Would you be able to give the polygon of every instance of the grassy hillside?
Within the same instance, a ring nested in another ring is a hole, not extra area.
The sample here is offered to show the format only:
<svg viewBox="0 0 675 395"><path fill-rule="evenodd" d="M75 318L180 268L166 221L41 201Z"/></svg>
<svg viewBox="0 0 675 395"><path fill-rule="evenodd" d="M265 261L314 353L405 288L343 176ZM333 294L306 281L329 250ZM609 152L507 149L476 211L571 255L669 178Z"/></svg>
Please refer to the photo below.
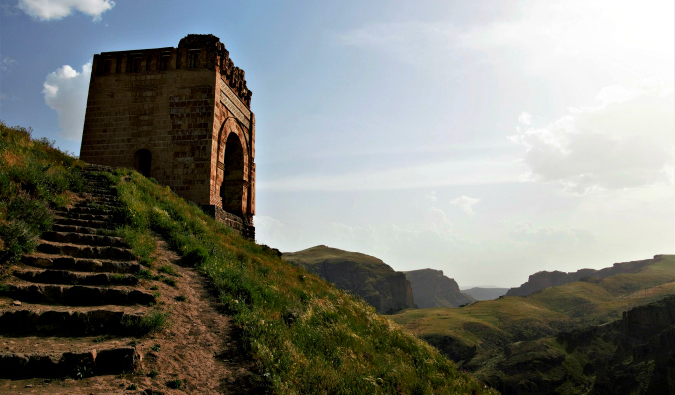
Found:
<svg viewBox="0 0 675 395"><path fill-rule="evenodd" d="M675 293L675 256L656 256L643 270L634 273L616 275L600 280L580 281L546 289L525 297L505 297L495 300L478 302L463 308L453 309L441 308L435 309L409 310L393 316L392 319L422 337L450 336L457 341L456 347L494 348L515 341L530 340L553 335L562 330L568 330L585 325L596 325L620 318L622 312L636 306L655 301L667 295Z"/></svg>
<svg viewBox="0 0 675 395"><path fill-rule="evenodd" d="M149 235L150 229L160 233L182 257L183 264L197 267L207 278L219 296L238 331L240 342L255 364L254 384L261 390L281 394L308 393L393 393L416 394L495 393L467 374L459 372L454 364L434 349L388 319L377 314L373 308L302 269L283 261L270 249L244 239L230 229L205 215L198 207L183 200L169 190L130 170L119 170L114 173L103 173L116 189L123 206L117 214L127 225L114 231L126 238L142 262L150 265L155 243ZM50 226L50 207L67 204L69 191L78 189L78 162L55 149L47 142L33 141L25 129L9 128L1 124L0 162L2 253L10 259L30 248L24 242ZM20 210L27 204L38 207L30 213L41 213L41 222L35 223ZM7 257L0 265L7 267Z"/></svg>
<svg viewBox="0 0 675 395"><path fill-rule="evenodd" d="M44 231L50 229L52 221L50 207L62 207L69 203L71 193L81 190L83 183L80 170L84 164L53 147L53 142L46 139L35 140L31 138L31 130L19 127L9 127L0 120L0 263L16 261L23 253L32 251L36 247L38 236Z"/></svg>

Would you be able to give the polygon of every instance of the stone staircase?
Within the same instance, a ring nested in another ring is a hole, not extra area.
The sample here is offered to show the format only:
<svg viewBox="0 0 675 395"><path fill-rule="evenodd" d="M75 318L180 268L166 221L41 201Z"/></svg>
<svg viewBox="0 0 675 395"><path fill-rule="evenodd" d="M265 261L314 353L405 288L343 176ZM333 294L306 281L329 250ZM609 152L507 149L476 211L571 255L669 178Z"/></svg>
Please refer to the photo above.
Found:
<svg viewBox="0 0 675 395"><path fill-rule="evenodd" d="M117 205L115 192L98 172L111 169L90 165L83 171L87 189L72 208L55 211L55 221L51 231L44 232L36 251L23 257L20 263L14 266L13 274L0 283L0 379L48 378L65 377L79 378L93 375L116 374L134 371L142 359L135 346L141 320L156 301L154 294L139 289L136 274L143 270L127 244L118 237L110 236L106 230L114 227L114 210Z"/></svg>

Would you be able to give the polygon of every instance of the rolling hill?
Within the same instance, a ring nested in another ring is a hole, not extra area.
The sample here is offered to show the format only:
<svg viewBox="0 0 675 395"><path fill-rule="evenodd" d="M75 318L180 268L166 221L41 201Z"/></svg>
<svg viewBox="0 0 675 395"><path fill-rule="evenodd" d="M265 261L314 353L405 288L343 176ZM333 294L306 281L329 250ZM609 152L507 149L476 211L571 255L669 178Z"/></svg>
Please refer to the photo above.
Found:
<svg viewBox="0 0 675 395"><path fill-rule="evenodd" d="M466 307L453 309L443 308L404 311L391 317L394 321L403 325L421 338L427 340L463 366L477 372L478 376L489 384L501 389L514 387L504 386L504 377L510 377L508 371L500 375L495 373L496 363L506 348L525 343L530 347L552 349L545 344L550 344L560 333L573 331L621 319L623 312L636 307L656 302L675 293L675 255L657 255L652 259L636 262L643 268L635 272L618 274L601 279L590 278L556 287L547 288L525 297L503 297L497 300L477 302ZM495 381L495 377L501 377L500 381Z"/></svg>

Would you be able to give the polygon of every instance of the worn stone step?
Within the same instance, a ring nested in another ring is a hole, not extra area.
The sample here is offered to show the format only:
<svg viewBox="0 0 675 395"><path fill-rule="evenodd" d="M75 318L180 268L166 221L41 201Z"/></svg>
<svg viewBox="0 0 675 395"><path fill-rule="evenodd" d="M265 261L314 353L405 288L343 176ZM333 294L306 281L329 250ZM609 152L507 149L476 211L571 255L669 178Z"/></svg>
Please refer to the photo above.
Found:
<svg viewBox="0 0 675 395"><path fill-rule="evenodd" d="M72 285L53 285L45 284L7 283L0 291L0 295L24 302L76 306L124 305L152 305L156 300L154 295L138 290L125 288Z"/></svg>
<svg viewBox="0 0 675 395"><path fill-rule="evenodd" d="M24 353L0 352L0 379L49 378L70 377L78 378L98 375L119 374L126 372L133 372L139 365L142 358L134 347L125 346L102 349L92 347L87 351L76 350L60 353L42 353L30 352Z"/></svg>
<svg viewBox="0 0 675 395"><path fill-rule="evenodd" d="M101 209L105 211L113 211L119 209L120 203L116 199L112 199L108 201L99 201L87 200L79 202L75 204L74 208L90 208L94 209L96 208Z"/></svg>
<svg viewBox="0 0 675 395"><path fill-rule="evenodd" d="M71 232L66 232L48 231L42 233L42 239L44 240L62 243L66 243L82 245L99 246L107 246L123 248L130 248L130 246L120 237L91 234L86 234Z"/></svg>
<svg viewBox="0 0 675 395"><path fill-rule="evenodd" d="M56 224L52 224L52 231L57 232L76 233L80 234L97 235L105 235L105 230L103 229L89 227L70 225Z"/></svg>
<svg viewBox="0 0 675 395"><path fill-rule="evenodd" d="M112 215L95 214L87 213L80 213L69 211L55 210L54 212L56 216L73 219L77 219L99 221L111 221L113 217Z"/></svg>
<svg viewBox="0 0 675 395"><path fill-rule="evenodd" d="M104 221L98 221L77 219L64 217L60 217L56 216L54 219L54 224L66 225L70 225L87 227L98 228L107 228L113 225L112 223Z"/></svg>
<svg viewBox="0 0 675 395"><path fill-rule="evenodd" d="M126 273L133 274L142 271L142 266L134 261L119 261L100 259L76 258L68 256L59 256L37 253L33 253L22 256L21 262L29 266L41 268L60 270L70 270L82 272L98 272L121 273Z"/></svg>
<svg viewBox="0 0 675 395"><path fill-rule="evenodd" d="M99 195L116 197L117 196L117 192L113 189L106 188L86 187L86 192L92 195Z"/></svg>
<svg viewBox="0 0 675 395"><path fill-rule="evenodd" d="M45 270L17 269L13 273L14 276L23 280L35 283L74 285L100 285L104 286L119 285L133 286L138 284L138 278L132 275L116 273L107 273L87 274L62 270L53 270L49 269Z"/></svg>
<svg viewBox="0 0 675 395"><path fill-rule="evenodd" d="M83 214L107 215L115 215L115 209L106 209L98 207L98 208L91 207L91 203L87 203L87 204L79 206L72 207L67 209L57 210L61 212Z"/></svg>
<svg viewBox="0 0 675 395"><path fill-rule="evenodd" d="M142 328L137 325L145 315L146 310L134 309L111 306L105 308L95 307L79 307L32 305L25 303L19 307L0 310L0 335L11 336L93 336L101 335L122 336L132 336L143 334L139 332Z"/></svg>
<svg viewBox="0 0 675 395"><path fill-rule="evenodd" d="M42 240L35 250L40 253L46 254L70 256L76 258L106 259L109 260L122 260L124 261L135 260L135 256L130 249L126 248L103 246L100 247L61 243Z"/></svg>

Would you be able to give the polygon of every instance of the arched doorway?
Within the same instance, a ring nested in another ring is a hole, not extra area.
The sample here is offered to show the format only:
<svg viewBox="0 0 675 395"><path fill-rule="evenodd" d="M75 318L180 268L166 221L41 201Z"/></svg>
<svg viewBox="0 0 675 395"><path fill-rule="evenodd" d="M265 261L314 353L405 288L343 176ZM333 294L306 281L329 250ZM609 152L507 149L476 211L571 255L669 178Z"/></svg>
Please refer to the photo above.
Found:
<svg viewBox="0 0 675 395"><path fill-rule="evenodd" d="M150 177L152 156L149 150L145 149L140 149L135 153L134 160L134 168L145 177Z"/></svg>
<svg viewBox="0 0 675 395"><path fill-rule="evenodd" d="M224 210L243 217L245 212L246 196L246 183L244 179L244 154L242 144L236 133L230 133L225 144L225 150L223 164L223 181L220 188L220 196L222 200L222 206Z"/></svg>

